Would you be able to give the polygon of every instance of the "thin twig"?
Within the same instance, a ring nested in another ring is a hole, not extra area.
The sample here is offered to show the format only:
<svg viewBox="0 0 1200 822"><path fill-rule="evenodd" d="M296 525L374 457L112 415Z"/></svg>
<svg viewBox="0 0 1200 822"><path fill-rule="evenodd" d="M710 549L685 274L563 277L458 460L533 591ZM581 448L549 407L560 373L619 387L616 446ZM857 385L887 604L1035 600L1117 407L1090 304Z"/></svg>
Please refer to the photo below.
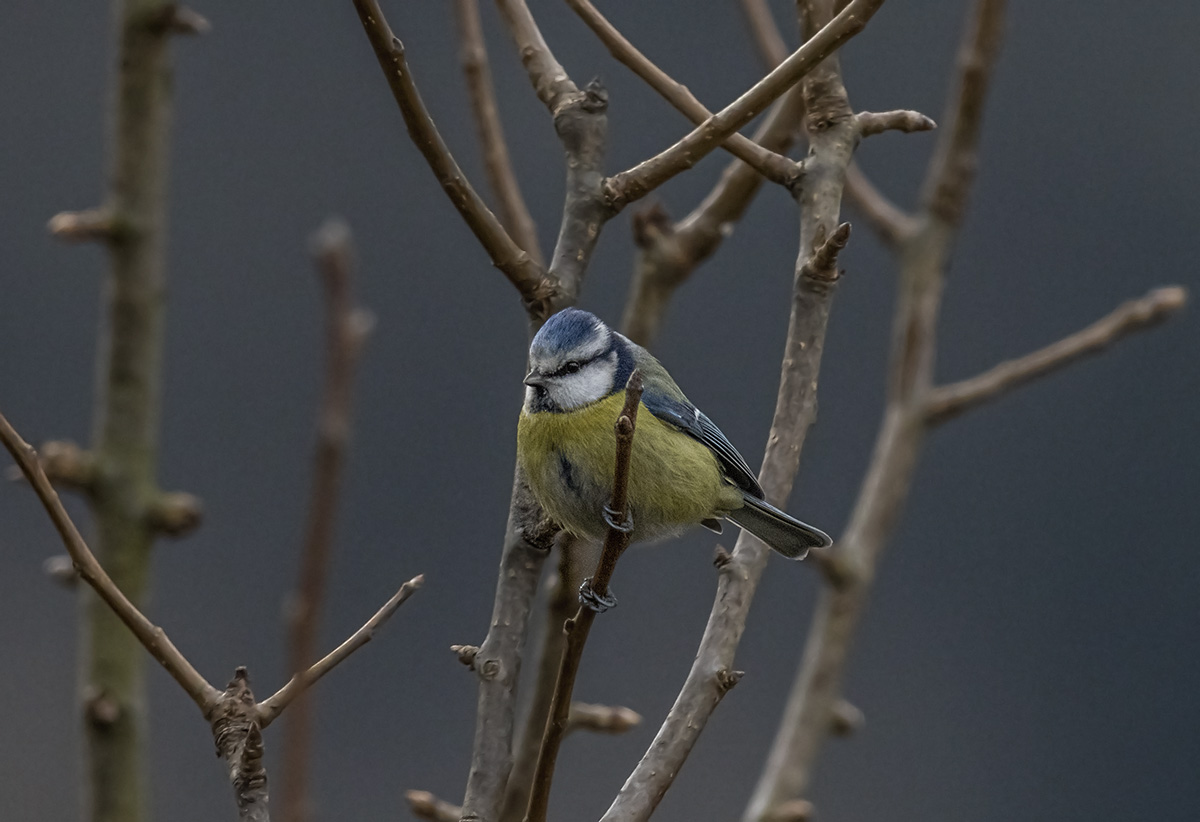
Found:
<svg viewBox="0 0 1200 822"><path fill-rule="evenodd" d="M1185 306L1188 291L1179 285L1154 289L1142 298L1124 303L1108 315L1088 326L1046 347L1017 359L1003 362L974 377L934 388L929 393L926 412L928 424L939 424L979 405L997 398L1030 381L1064 367L1085 356L1096 354L1127 335L1157 325Z"/></svg>
<svg viewBox="0 0 1200 822"><path fill-rule="evenodd" d="M557 116L564 105L579 94L579 89L552 53L524 0L497 0L497 6L512 37L518 48L521 60L537 95L553 116Z"/></svg>
<svg viewBox="0 0 1200 822"><path fill-rule="evenodd" d="M413 142L422 153L438 181L493 262L517 289L526 305L539 305L552 298L554 289L543 268L512 239L469 182L441 137L421 98L407 63L404 46L393 33L376 0L353 0L360 19L401 112Z"/></svg>
<svg viewBox="0 0 1200 822"><path fill-rule="evenodd" d="M853 0L828 24L810 38L777 67L737 99L669 148L633 168L610 177L604 184L611 206L618 209L642 197L679 173L693 166L736 131L760 113L823 60L864 28L884 0Z"/></svg>
<svg viewBox="0 0 1200 822"><path fill-rule="evenodd" d="M357 650L374 638L375 632L384 625L402 604L424 584L424 575L419 575L404 583L380 609L361 627L332 651L302 674L295 675L277 692L257 705L257 714L263 729L275 720L289 704Z"/></svg>
<svg viewBox="0 0 1200 822"><path fill-rule="evenodd" d="M564 626L567 637L551 708L533 781L526 822L545 822L557 756L568 726L572 694L586 641L597 612L596 608L585 605ZM628 523L628 492L629 472L638 410L643 388L642 376L636 368L626 384L624 407L615 424L616 452L613 489L609 509L621 522L610 521L599 563L589 583L593 596L603 601L608 595L608 588L617 562L629 543L631 528L618 526Z"/></svg>
<svg viewBox="0 0 1200 822"><path fill-rule="evenodd" d="M937 124L929 117L913 110L894 110L885 112L861 112L856 115L860 136L865 137L881 134L891 130L910 133L933 130Z"/></svg>
<svg viewBox="0 0 1200 822"><path fill-rule="evenodd" d="M581 730L599 733L614 734L623 733L641 724L643 717L628 707L573 702L570 707L565 733Z"/></svg>
<svg viewBox="0 0 1200 822"><path fill-rule="evenodd" d="M529 212L513 169L496 101L477 0L455 0L455 10L460 32L460 56L484 162L484 169L498 206L500 221L519 246L526 251L539 266L544 266L534 221Z"/></svg>
<svg viewBox="0 0 1200 822"><path fill-rule="evenodd" d="M319 624L324 598L343 468L350 437L354 378L361 349L374 321L370 313L353 305L353 250L349 228L343 221L330 219L314 234L311 248L324 287L326 311L326 356L324 389L320 407L312 486L309 500L308 523L301 555L299 581L289 604L289 672L296 673L306 670L315 662ZM311 708L308 698L298 699L284 728L284 752L281 767L281 817L288 822L309 818L308 765L311 752Z"/></svg>
<svg viewBox="0 0 1200 822"><path fill-rule="evenodd" d="M629 68L695 124L703 123L714 115L685 87L675 80L642 53L611 24L589 0L567 0L568 4L594 32L614 58ZM799 164L760 145L734 131L723 144L724 148L773 182L787 186L792 184L800 173Z"/></svg>

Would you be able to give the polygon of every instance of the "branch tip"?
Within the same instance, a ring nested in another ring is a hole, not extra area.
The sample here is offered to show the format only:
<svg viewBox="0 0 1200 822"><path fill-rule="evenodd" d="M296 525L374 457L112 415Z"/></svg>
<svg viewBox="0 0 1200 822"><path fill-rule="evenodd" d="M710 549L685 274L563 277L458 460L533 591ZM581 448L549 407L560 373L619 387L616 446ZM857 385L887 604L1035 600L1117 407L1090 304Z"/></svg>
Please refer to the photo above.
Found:
<svg viewBox="0 0 1200 822"><path fill-rule="evenodd" d="M191 36L207 34L212 28L211 23L203 16L188 7L178 4L169 4L156 13L150 22L150 29L155 33L164 34L187 35Z"/></svg>
<svg viewBox="0 0 1200 822"><path fill-rule="evenodd" d="M872 136L891 130L907 133L912 133L937 129L937 124L933 119L919 112L908 110L896 110L885 112L859 112L855 117L859 132L862 137Z"/></svg>
<svg viewBox="0 0 1200 822"><path fill-rule="evenodd" d="M56 214L47 222L47 229L51 235L66 242L109 241L116 237L116 221L107 209L98 208L81 211L67 211Z"/></svg>
<svg viewBox="0 0 1200 822"><path fill-rule="evenodd" d="M601 705L573 702L569 711L566 731L583 730L600 733L617 734L625 732L639 725L642 721L642 716L628 707Z"/></svg>
<svg viewBox="0 0 1200 822"><path fill-rule="evenodd" d="M408 803L413 814L419 818L429 820L433 822L460 822L462 808L439 798L430 792L419 790L407 790L404 797Z"/></svg>
<svg viewBox="0 0 1200 822"><path fill-rule="evenodd" d="M54 582L66 588L75 588L79 581L79 575L69 555L56 555L47 558L42 565L43 572Z"/></svg>
<svg viewBox="0 0 1200 822"><path fill-rule="evenodd" d="M745 674L744 671L726 669L722 667L715 675L717 684L722 694L726 693L739 683Z"/></svg>
<svg viewBox="0 0 1200 822"><path fill-rule="evenodd" d="M474 669L475 661L479 651L479 646L471 645L453 645L449 648L456 656L459 662L470 669Z"/></svg>
<svg viewBox="0 0 1200 822"><path fill-rule="evenodd" d="M184 492L160 492L146 512L147 524L155 530L172 537L183 536L198 527L203 517L203 503L197 496Z"/></svg>
<svg viewBox="0 0 1200 822"><path fill-rule="evenodd" d="M815 807L811 801L800 799L793 799L778 804L765 815L763 822L809 822L815 816Z"/></svg>
<svg viewBox="0 0 1200 822"><path fill-rule="evenodd" d="M831 722L831 731L835 736L848 737L860 731L865 724L865 715L860 709L845 699L841 699L836 702L832 709Z"/></svg>

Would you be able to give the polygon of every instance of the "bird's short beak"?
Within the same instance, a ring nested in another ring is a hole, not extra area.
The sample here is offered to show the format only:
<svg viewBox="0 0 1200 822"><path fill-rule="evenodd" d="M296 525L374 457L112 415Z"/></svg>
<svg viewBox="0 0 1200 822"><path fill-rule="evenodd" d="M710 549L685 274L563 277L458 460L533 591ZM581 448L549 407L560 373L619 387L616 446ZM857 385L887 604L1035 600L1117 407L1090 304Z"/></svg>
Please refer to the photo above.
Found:
<svg viewBox="0 0 1200 822"><path fill-rule="evenodd" d="M535 369L529 372L524 378L523 383L528 386L533 387L545 387L545 380L543 375Z"/></svg>

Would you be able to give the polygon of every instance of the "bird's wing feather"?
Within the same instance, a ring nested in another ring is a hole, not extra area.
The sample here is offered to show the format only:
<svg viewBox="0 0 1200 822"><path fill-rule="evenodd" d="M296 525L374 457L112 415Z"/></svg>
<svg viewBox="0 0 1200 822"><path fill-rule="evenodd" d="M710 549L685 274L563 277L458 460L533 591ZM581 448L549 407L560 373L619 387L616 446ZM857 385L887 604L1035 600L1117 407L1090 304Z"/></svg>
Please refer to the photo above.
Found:
<svg viewBox="0 0 1200 822"><path fill-rule="evenodd" d="M648 388L643 395L642 402L655 417L691 436L711 450L721 465L727 478L737 487L758 498L763 498L763 492L753 471L729 440L709 418L688 401L671 398Z"/></svg>

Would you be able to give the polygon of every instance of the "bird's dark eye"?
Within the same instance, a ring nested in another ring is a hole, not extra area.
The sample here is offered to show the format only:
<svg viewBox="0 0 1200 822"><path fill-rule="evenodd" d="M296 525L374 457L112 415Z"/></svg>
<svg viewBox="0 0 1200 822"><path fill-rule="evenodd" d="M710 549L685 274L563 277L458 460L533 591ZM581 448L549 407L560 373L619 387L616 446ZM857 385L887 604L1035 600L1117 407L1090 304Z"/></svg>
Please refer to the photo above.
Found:
<svg viewBox="0 0 1200 822"><path fill-rule="evenodd" d="M563 367L563 373L570 374L577 373L581 368L581 364L576 361L568 361Z"/></svg>

